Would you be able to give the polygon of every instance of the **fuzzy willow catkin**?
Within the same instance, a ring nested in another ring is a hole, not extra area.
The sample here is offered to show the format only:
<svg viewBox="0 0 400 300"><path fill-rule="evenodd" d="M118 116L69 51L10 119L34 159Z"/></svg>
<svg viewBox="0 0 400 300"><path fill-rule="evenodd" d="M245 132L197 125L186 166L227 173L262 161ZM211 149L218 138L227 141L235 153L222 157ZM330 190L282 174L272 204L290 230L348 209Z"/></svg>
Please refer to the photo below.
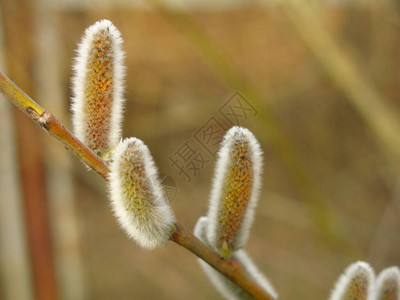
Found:
<svg viewBox="0 0 400 300"><path fill-rule="evenodd" d="M118 30L109 20L101 20L87 28L77 51L77 55L74 66L74 75L72 81L72 90L73 94L72 103L73 123L75 135L86 145L99 155L105 155L117 145L121 138L120 134L121 130L122 113L124 100L123 97L123 82L125 73L125 69L123 63L124 54L122 50L122 39Z"/></svg>
<svg viewBox="0 0 400 300"><path fill-rule="evenodd" d="M229 258L233 251L241 248L245 243L248 237L254 214L261 182L262 162L262 152L256 139L252 133L247 129L235 126L230 129L226 134L223 140L221 148L218 153L218 158L215 170L215 175L210 197L210 205L208 214L209 224L207 231L208 240L213 248L224 258Z"/></svg>
<svg viewBox="0 0 400 300"><path fill-rule="evenodd" d="M199 262L202 268L212 283L216 288L226 299L233 300L250 300L254 298L245 291L205 262L199 258ZM267 278L261 273L244 250L240 249L232 254L232 258L238 262L249 276L268 294L274 299L278 299L278 296L274 288ZM208 217L200 217L194 229L195 236L208 246L210 245L207 239L207 235L206 233L208 225Z"/></svg>
<svg viewBox="0 0 400 300"><path fill-rule="evenodd" d="M111 172L109 177L110 185L110 194L113 210L121 226L131 238L144 248L152 249L167 242L170 236L175 218L167 201L158 178L158 174L152 157L146 145L138 139L134 138L128 138L119 144L112 155L112 161L110 165Z"/></svg>
<svg viewBox="0 0 400 300"><path fill-rule="evenodd" d="M377 279L376 290L376 295L374 300L400 300L400 269L397 267L391 267L382 271L379 275Z"/></svg>
<svg viewBox="0 0 400 300"><path fill-rule="evenodd" d="M374 272L368 263L359 261L349 266L341 276L337 282L333 291L331 295L330 300L371 300L374 292L375 278Z"/></svg>

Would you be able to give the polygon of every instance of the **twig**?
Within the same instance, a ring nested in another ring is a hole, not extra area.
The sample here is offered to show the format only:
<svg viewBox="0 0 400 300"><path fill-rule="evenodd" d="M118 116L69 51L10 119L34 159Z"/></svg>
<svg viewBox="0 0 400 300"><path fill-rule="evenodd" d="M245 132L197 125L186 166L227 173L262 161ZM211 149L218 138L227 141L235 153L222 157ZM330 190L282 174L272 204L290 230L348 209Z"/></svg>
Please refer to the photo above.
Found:
<svg viewBox="0 0 400 300"><path fill-rule="evenodd" d="M233 260L223 260L216 253L211 251L207 246L198 239L185 227L176 221L175 225L176 227L170 239L180 245L184 247L209 264L245 290L257 299L273 300L273 298L267 294L252 280L248 276L240 265Z"/></svg>
<svg viewBox="0 0 400 300"><path fill-rule="evenodd" d="M31 118L36 123L44 129L51 135L64 145L67 149L80 158L85 163L94 170L106 180L110 171L109 170L105 162L97 155L81 142L67 129L48 111L43 108L39 105L27 95L6 76L0 71L0 91L15 105Z"/></svg>
<svg viewBox="0 0 400 300"><path fill-rule="evenodd" d="M110 171L105 161L103 160L81 142L50 113L39 105L27 95L6 76L0 71L0 92L4 94L10 101L24 112L35 122L64 145L66 149L73 153L106 180ZM251 295L257 299L272 300L272 298L253 281L235 261L222 259L215 253L194 236L191 232L178 222L175 225L175 229L172 233L170 239L181 246L186 248L237 284Z"/></svg>

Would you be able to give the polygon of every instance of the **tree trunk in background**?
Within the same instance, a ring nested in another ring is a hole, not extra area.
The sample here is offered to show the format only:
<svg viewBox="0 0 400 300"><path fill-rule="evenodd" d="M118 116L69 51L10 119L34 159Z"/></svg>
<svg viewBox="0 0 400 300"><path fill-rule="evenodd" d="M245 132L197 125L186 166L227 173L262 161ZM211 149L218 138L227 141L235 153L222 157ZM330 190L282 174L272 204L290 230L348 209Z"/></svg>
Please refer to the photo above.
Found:
<svg viewBox="0 0 400 300"><path fill-rule="evenodd" d="M26 242L26 233L24 229L22 202L20 190L20 184L17 172L17 160L15 152L15 142L14 123L12 117L11 104L0 95L0 152L3 158L8 158L1 161L0 168L0 258L2 286L0 296L4 300L20 299L32 300L33 296L30 275L30 270ZM6 73L5 67L3 50L5 47L3 37L3 27L0 23L0 69Z"/></svg>
<svg viewBox="0 0 400 300"><path fill-rule="evenodd" d="M29 119L18 110L14 108L14 116L16 123L17 144L24 205L25 220L28 240L28 245L31 263L35 298L43 300L57 299L56 283L50 233L45 180L45 169L40 142L39 128L35 127ZM29 94L33 94L33 60L34 56L33 31L33 25L31 15L32 8L29 1L21 0L3 0L3 20L5 25L6 59L8 70L8 76Z"/></svg>
<svg viewBox="0 0 400 300"><path fill-rule="evenodd" d="M53 233L54 249L54 254L59 282L60 298L67 300L79 300L86 299L87 295L80 241L79 228L76 211L75 192L71 171L72 165L72 156L57 141L45 141L44 148L47 174L47 181L51 228ZM37 52L34 66L37 91L36 95L41 104L52 112L63 124L67 125L69 117L68 110L68 99L65 94L62 80L60 63L64 56L62 42L59 30L59 20L57 11L52 5L47 6L41 1L36 4L35 15L35 22L37 41ZM71 52L70 56L76 54Z"/></svg>

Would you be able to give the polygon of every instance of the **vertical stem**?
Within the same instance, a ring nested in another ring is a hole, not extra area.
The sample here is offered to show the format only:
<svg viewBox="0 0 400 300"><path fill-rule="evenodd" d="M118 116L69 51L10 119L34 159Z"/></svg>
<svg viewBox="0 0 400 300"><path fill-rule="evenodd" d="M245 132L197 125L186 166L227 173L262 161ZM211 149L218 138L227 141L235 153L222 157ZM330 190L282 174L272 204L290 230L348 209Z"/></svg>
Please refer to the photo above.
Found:
<svg viewBox="0 0 400 300"><path fill-rule="evenodd" d="M16 127L18 160L20 173L24 210L25 222L34 290L36 299L51 300L57 299L57 286L52 249L51 232L50 232L46 190L45 168L43 159L42 150L39 143L39 133L29 120L22 116L18 111L14 110L14 115ZM32 34L31 2L26 0L4 0L2 4L3 19L5 26L6 58L8 70L12 76L27 88L29 92L33 91L32 72L34 50Z"/></svg>
<svg viewBox="0 0 400 300"><path fill-rule="evenodd" d="M72 156L56 143L46 143L42 148L46 164L46 168L50 218L50 224L53 234L53 245L57 276L58 276L60 298L67 300L82 300L88 298L88 283L85 276L84 260L81 250L81 237L79 231L78 215L76 210L78 200L75 196L75 187L72 172ZM67 120L69 116L64 95L64 83L62 79L63 70L61 62L63 57L62 36L60 30L60 13L57 8L44 1L40 1L35 6L34 14L37 42L35 44L36 48L35 63L36 93L37 97L41 99L44 106L51 106L53 113L57 115L60 120Z"/></svg>
<svg viewBox="0 0 400 300"><path fill-rule="evenodd" d="M6 299L20 299L33 300L33 292L30 274L30 268L26 238L26 231L24 227L20 178L18 177L18 173L16 152L15 129L14 122L11 111L13 109L4 97L0 96L0 154L7 159L3 159L0 165L0 257L2 288L2 296ZM0 68L5 69L4 53L3 50L7 47L3 41L3 24L0 24ZM2 14L0 5L0 16Z"/></svg>

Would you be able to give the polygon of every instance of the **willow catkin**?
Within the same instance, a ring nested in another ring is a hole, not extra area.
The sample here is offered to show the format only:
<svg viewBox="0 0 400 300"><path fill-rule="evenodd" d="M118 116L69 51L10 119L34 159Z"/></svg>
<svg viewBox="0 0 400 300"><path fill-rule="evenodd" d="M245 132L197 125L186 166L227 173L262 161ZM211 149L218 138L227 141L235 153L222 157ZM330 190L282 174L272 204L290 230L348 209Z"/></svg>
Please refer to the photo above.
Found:
<svg viewBox="0 0 400 300"><path fill-rule="evenodd" d="M368 263L359 261L349 266L341 276L337 282L334 289L331 294L330 300L372 300L375 284L375 276L373 270Z"/></svg>
<svg viewBox="0 0 400 300"><path fill-rule="evenodd" d="M115 147L121 139L121 126L123 105L124 101L123 96L123 82L125 73L125 69L123 63L124 54L122 50L122 39L118 30L109 20L101 20L87 28L80 44L78 48L74 66L74 75L72 81L72 111L73 115L72 120L75 134L79 139L96 153L100 155L104 155Z"/></svg>
<svg viewBox="0 0 400 300"><path fill-rule="evenodd" d="M110 187L110 194L113 210L121 226L131 238L144 248L152 249L167 242L170 236L175 220L174 216L164 194L158 178L158 174L152 157L146 145L138 139L134 138L128 138L119 144L112 155L112 161L110 165L111 172L109 177Z"/></svg>
<svg viewBox="0 0 400 300"><path fill-rule="evenodd" d="M245 243L248 237L253 218L261 183L262 161L262 152L256 139L252 133L247 129L235 126L228 131L223 140L221 148L218 153L218 159L216 165L214 179L210 197L210 203L208 215L209 221L209 225L207 231L208 240L213 248L224 258L229 258L232 252L242 247Z"/></svg>
<svg viewBox="0 0 400 300"><path fill-rule="evenodd" d="M374 300L400 300L400 269L397 267L391 267L382 271L377 278L376 291L375 295L376 295Z"/></svg>

